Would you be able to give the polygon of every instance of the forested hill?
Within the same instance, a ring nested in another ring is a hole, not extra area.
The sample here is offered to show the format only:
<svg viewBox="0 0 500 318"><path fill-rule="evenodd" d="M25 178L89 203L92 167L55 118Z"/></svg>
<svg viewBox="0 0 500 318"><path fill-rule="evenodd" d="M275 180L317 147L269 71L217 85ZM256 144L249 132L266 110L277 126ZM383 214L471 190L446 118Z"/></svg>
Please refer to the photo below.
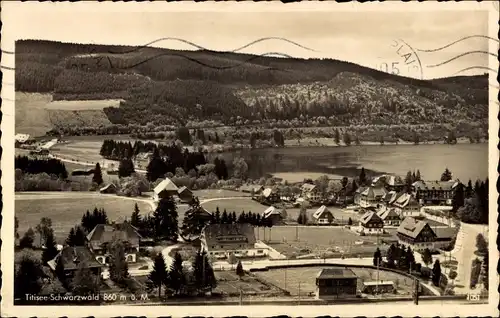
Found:
<svg viewBox="0 0 500 318"><path fill-rule="evenodd" d="M16 41L16 91L50 93L57 100L112 99L124 99L119 108L104 109L110 121L116 124L136 124L143 125L150 122L157 125L183 124L188 121L215 120L231 125L237 121L285 120L302 116L309 117L333 117L338 124L411 124L453 121L487 121L488 89L487 75L425 81L402 77L382 72L347 62L328 59L302 59L262 56L201 50L197 51L178 51L159 48L76 44L34 40Z"/></svg>

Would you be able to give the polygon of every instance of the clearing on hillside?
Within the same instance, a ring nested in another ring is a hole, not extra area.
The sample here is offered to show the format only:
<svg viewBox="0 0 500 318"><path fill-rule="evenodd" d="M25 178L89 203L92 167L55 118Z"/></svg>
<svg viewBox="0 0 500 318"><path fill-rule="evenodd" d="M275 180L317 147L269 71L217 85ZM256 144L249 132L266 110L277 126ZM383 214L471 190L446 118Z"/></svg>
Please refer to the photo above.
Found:
<svg viewBox="0 0 500 318"><path fill-rule="evenodd" d="M114 100L74 101L53 101L51 94L16 92L15 113L15 126L16 133L22 133L31 135L33 137L42 136L52 129L57 127L61 128L68 127L100 127L110 125L111 123L102 109L105 107L118 107L120 100Z"/></svg>

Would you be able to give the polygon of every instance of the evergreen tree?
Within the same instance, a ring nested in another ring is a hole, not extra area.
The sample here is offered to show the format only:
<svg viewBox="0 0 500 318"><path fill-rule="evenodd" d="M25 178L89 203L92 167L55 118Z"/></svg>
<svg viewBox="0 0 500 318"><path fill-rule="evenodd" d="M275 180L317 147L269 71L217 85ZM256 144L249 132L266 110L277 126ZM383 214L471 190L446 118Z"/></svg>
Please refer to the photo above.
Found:
<svg viewBox="0 0 500 318"><path fill-rule="evenodd" d="M244 276L244 272L243 267L241 261L238 261L238 263L236 269L236 273L240 278Z"/></svg>
<svg viewBox="0 0 500 318"><path fill-rule="evenodd" d="M229 217L226 210L224 210L221 217L221 224L228 224L229 222Z"/></svg>
<svg viewBox="0 0 500 318"><path fill-rule="evenodd" d="M334 141L337 145L340 144L340 133L338 129L336 129L334 135Z"/></svg>
<svg viewBox="0 0 500 318"><path fill-rule="evenodd" d="M131 216L131 220L130 224L135 227L138 228L141 226L141 220L140 211L137 203L135 203L134 208L134 210Z"/></svg>
<svg viewBox="0 0 500 318"><path fill-rule="evenodd" d="M374 266L381 266L382 264L382 257L380 249L377 247L376 251L374 252L373 263Z"/></svg>
<svg viewBox="0 0 500 318"><path fill-rule="evenodd" d="M201 251L196 254L195 259L193 263L193 273L195 286L199 293L203 293L208 290L211 290L216 287L217 284L213 270L209 262L207 257L206 252L201 252Z"/></svg>
<svg viewBox="0 0 500 318"><path fill-rule="evenodd" d="M30 227L25 233L23 237L21 239L19 244L21 249L28 248L33 248L34 238L35 238L35 234L32 228Z"/></svg>
<svg viewBox="0 0 500 318"><path fill-rule="evenodd" d="M216 224L220 224L221 222L221 214L218 206L217 205L216 210L214 214L214 223Z"/></svg>
<svg viewBox="0 0 500 318"><path fill-rule="evenodd" d="M99 163L96 163L94 170L94 172L93 176L92 181L99 185L101 185L103 182L103 180L101 168Z"/></svg>
<svg viewBox="0 0 500 318"><path fill-rule="evenodd" d="M349 217L348 221L348 225L353 225L353 222L351 217Z"/></svg>
<svg viewBox="0 0 500 318"><path fill-rule="evenodd" d="M434 264L432 271L432 281L435 286L439 286L439 284L441 276L441 268L440 264L439 259L437 259Z"/></svg>
<svg viewBox="0 0 500 318"><path fill-rule="evenodd" d="M422 254L422 260L426 266L430 265L432 262L432 256L431 251L427 248L425 248Z"/></svg>
<svg viewBox="0 0 500 318"><path fill-rule="evenodd" d="M359 182L361 186L365 186L367 182L367 180L365 170L363 166L361 169L361 170L359 178Z"/></svg>
<svg viewBox="0 0 500 318"><path fill-rule="evenodd" d="M390 268L394 268L395 266L395 262L397 258L397 254L396 247L394 244L391 244L387 252L386 258L387 260L387 266Z"/></svg>
<svg viewBox="0 0 500 318"><path fill-rule="evenodd" d="M406 257L405 255L407 265L410 270L415 270L415 259L414 254L410 247L408 247L406 251Z"/></svg>
<svg viewBox="0 0 500 318"><path fill-rule="evenodd" d="M87 262L84 260L78 264L78 267L74 276L71 282L71 290L74 295L87 296L87 295L96 294L99 292L99 277L92 272L88 266Z"/></svg>
<svg viewBox="0 0 500 318"><path fill-rule="evenodd" d="M157 240L164 239L169 240L173 242L177 242L178 238L178 217L176 204L171 196L161 199L153 215L155 225L154 230L154 235Z"/></svg>
<svg viewBox="0 0 500 318"><path fill-rule="evenodd" d="M132 175L135 171L134 164L131 159L124 159L120 161L120 162L118 170L118 176L121 178L128 177Z"/></svg>
<svg viewBox="0 0 500 318"><path fill-rule="evenodd" d="M158 253L155 258L153 268L151 272L149 273L148 278L146 285L150 291L151 290L158 287L158 297L161 298L161 291L162 287L168 280L168 275L164 258L162 253Z"/></svg>
<svg viewBox="0 0 500 318"><path fill-rule="evenodd" d="M238 224L242 224L246 223L246 215L244 211L242 211L242 212L238 217L237 222Z"/></svg>
<svg viewBox="0 0 500 318"><path fill-rule="evenodd" d="M473 188L471 180L469 179L468 183L465 190L465 197L467 198L471 198L473 194Z"/></svg>
<svg viewBox="0 0 500 318"><path fill-rule="evenodd" d="M68 236L66 240L66 244L73 247L76 246L84 246L86 241L86 236L84 230L79 226L74 226L70 231Z"/></svg>
<svg viewBox="0 0 500 318"><path fill-rule="evenodd" d="M463 183L459 182L454 191L452 201L452 211L455 212L461 207L464 206L465 200L465 193Z"/></svg>
<svg viewBox="0 0 500 318"><path fill-rule="evenodd" d="M181 233L182 237L188 240L192 237L198 237L201 233L202 230L207 223L208 225L209 219L205 218L203 213L203 209L200 204L199 199L195 197L190 203L189 208L186 212L184 216L183 223L181 229Z"/></svg>
<svg viewBox="0 0 500 318"><path fill-rule="evenodd" d="M168 287L176 294L180 294L183 288L186 284L186 279L182 264L183 262L182 258L180 254L176 252L173 258L173 261L170 267L168 274Z"/></svg>
<svg viewBox="0 0 500 318"><path fill-rule="evenodd" d="M477 235L476 240L476 244L477 252L482 255L484 255L488 253L488 245L483 235L481 233Z"/></svg>
<svg viewBox="0 0 500 318"><path fill-rule="evenodd" d="M236 212L234 210L231 214L231 222L229 223L235 224L237 220Z"/></svg>
<svg viewBox="0 0 500 318"><path fill-rule="evenodd" d="M404 182L405 184L406 192L410 193L411 189L413 182L413 178L411 172L412 171L408 171L405 178Z"/></svg>
<svg viewBox="0 0 500 318"><path fill-rule="evenodd" d="M49 233L53 233L52 227L52 223L51 219L46 217L42 217L39 224L36 227L36 232L38 232L40 236L40 245L44 245L45 243L46 238L51 234Z"/></svg>
<svg viewBox="0 0 500 318"><path fill-rule="evenodd" d="M52 232L49 232L45 240L45 248L43 251L42 256L42 260L43 264L45 264L49 261L53 259L58 253L55 240Z"/></svg>
<svg viewBox="0 0 500 318"><path fill-rule="evenodd" d="M110 249L111 258L109 266L110 279L120 285L124 285L125 281L129 276L128 269L128 265L125 259L125 252L126 248L125 243L119 240L115 240L111 242Z"/></svg>
<svg viewBox="0 0 500 318"><path fill-rule="evenodd" d="M417 170L415 178L415 181L420 181L422 180L420 171L418 170Z"/></svg>
<svg viewBox="0 0 500 318"><path fill-rule="evenodd" d="M444 181L448 181L452 180L452 174L451 172L447 167L443 173L442 172L441 179L439 180Z"/></svg>

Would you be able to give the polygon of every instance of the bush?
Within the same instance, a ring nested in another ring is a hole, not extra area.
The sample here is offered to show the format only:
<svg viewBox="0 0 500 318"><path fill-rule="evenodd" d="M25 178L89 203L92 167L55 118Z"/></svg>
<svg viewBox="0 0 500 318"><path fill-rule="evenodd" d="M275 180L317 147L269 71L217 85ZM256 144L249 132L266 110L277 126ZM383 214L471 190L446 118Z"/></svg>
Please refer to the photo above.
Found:
<svg viewBox="0 0 500 318"><path fill-rule="evenodd" d="M427 267L421 267L420 274L420 276L424 279L429 279L431 277L431 273L432 273L431 269Z"/></svg>

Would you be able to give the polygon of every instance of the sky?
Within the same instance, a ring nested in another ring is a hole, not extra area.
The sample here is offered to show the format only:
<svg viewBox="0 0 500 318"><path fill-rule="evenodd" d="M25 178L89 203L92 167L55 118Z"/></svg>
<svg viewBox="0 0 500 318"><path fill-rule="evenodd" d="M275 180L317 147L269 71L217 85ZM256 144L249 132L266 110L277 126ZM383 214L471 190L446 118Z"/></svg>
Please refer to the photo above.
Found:
<svg viewBox="0 0 500 318"><path fill-rule="evenodd" d="M488 20L486 11L373 11L307 11L263 12L258 10L242 12L162 12L76 11L61 13L54 11L23 10L15 15L5 17L8 24L15 26L15 39L41 39L83 43L141 45L166 37L183 39L197 44L208 49L223 51L232 50L262 38L274 37L241 50L242 53L260 54L277 52L301 58L334 58L411 77L427 79L457 75L485 74L485 69L461 70L478 66L484 68L488 66L488 54L476 51L487 51L490 40L483 37L469 38L443 49L432 52L424 52L420 50L434 50L469 36L488 35ZM194 49L191 45L173 40L163 40L152 45L174 49ZM315 51L308 50L276 38L285 38Z"/></svg>

